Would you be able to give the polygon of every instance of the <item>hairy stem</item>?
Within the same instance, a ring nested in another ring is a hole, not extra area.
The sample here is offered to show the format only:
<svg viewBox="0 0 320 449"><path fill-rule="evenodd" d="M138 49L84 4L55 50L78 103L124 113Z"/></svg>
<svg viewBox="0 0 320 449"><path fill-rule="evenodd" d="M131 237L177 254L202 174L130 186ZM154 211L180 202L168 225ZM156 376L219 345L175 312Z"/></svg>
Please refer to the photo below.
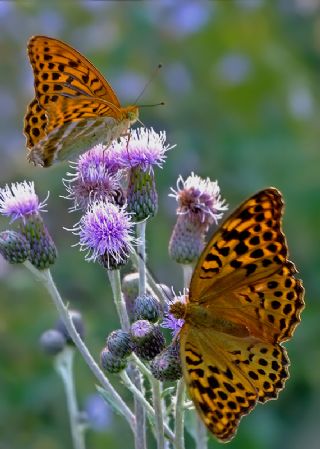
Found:
<svg viewBox="0 0 320 449"><path fill-rule="evenodd" d="M109 270L108 274L112 289L113 293L114 300L120 320L121 326L124 331L129 332L130 328L130 323L128 315L124 298L121 290L121 286L120 271L118 270Z"/></svg>
<svg viewBox="0 0 320 449"><path fill-rule="evenodd" d="M135 433L136 423L135 417L129 408L108 380L93 358L84 342L82 340L77 331L69 314L68 310L63 301L56 287L49 270L44 270L40 271L34 268L34 266L28 261L23 264L36 276L36 278L45 286L53 301L63 322L64 323L69 334L82 356L88 366L101 385L108 393L120 413L124 416L133 432Z"/></svg>
<svg viewBox="0 0 320 449"><path fill-rule="evenodd" d="M55 357L55 368L63 382L67 401L67 405L70 423L71 432L74 449L85 449L84 428L79 422L79 411L76 397L73 373L73 361L75 352L73 348L67 347Z"/></svg>
<svg viewBox="0 0 320 449"><path fill-rule="evenodd" d="M162 390L160 381L153 379L152 383L153 401L153 405L155 413L155 419L156 417L155 423L157 442L157 449L164 449L164 420L162 404L161 395L161 390Z"/></svg>
<svg viewBox="0 0 320 449"><path fill-rule="evenodd" d="M175 410L175 449L184 449L185 445L184 444L184 411L185 389L185 384L184 379L180 379L177 383L176 395Z"/></svg>

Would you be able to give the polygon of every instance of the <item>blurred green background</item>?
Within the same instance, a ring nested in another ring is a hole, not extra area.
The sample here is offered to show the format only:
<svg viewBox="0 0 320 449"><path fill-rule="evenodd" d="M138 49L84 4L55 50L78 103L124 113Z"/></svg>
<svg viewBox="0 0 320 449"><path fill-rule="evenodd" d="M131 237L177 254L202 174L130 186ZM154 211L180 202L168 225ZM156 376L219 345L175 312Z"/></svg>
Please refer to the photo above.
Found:
<svg viewBox="0 0 320 449"><path fill-rule="evenodd" d="M319 284L320 254L319 250L320 152L319 90L320 72L320 8L318 0L248 0L192 1L159 0L155 1L100 1L30 2L0 1L0 184L33 179L41 199L51 192L45 219L58 247L60 257L53 271L59 289L72 306L81 310L86 320L88 346L97 357L108 332L118 326L106 275L100 267L85 262L81 253L71 246L77 239L61 227L71 227L80 217L68 212L69 203L59 196L66 194L61 179L68 170L67 164L46 169L30 166L26 160L22 123L27 104L33 96L33 78L26 54L27 40L33 34L44 34L65 40L88 57L110 81L123 105L133 103L159 62L164 66L141 100L145 104L164 101L166 106L141 109L141 120L148 126L167 131L168 141L178 147L169 153L164 169L157 171L160 207L158 216L149 223L147 232L150 267L160 281L181 289L182 281L181 271L167 256L167 245L175 219L175 201L168 198L169 186L175 186L178 175L188 176L192 170L201 176L219 180L223 196L232 208L257 190L272 185L282 190L286 203L284 226L292 258L298 267L306 289L306 309L294 339L287 344L291 361L291 377L277 401L259 407L241 423L237 436L229 445L230 449L319 448L320 368ZM22 268L10 266L0 258L0 449L59 449L72 447L61 381L53 371L51 361L42 354L38 346L39 335L56 321L56 313L43 288ZM125 421L104 409L94 431L88 432L87 449L120 449L134 447ZM76 379L80 404L92 408L96 403L94 379L78 356L76 362ZM210 449L220 444L210 438ZM187 448L193 448L193 441L187 437ZM1 230L9 224L1 218Z"/></svg>

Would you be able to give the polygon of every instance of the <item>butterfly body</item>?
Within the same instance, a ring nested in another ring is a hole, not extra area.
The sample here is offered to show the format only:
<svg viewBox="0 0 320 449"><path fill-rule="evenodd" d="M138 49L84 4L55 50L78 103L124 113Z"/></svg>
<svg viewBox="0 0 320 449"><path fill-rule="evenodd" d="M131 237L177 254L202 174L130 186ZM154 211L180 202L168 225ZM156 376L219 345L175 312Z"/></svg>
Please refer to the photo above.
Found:
<svg viewBox="0 0 320 449"><path fill-rule="evenodd" d="M102 143L109 146L113 140L127 133L129 128L138 118L138 106L122 107L111 87L101 74L84 56L62 41L44 36L35 36L30 39L28 46L28 52L35 78L35 97L30 104L25 117L24 130L27 140L28 158L31 162L47 167L56 161L61 161L74 158L97 143Z"/></svg>
<svg viewBox="0 0 320 449"><path fill-rule="evenodd" d="M287 245L281 226L283 202L280 192L272 187L258 193L243 203L220 227L212 237L200 257L192 276L187 302L183 304L173 304L169 311L174 315L185 320L179 336L182 367L189 394L207 428L221 441L228 441L234 436L241 418L253 409L257 402L264 402L276 398L288 377L289 358L281 343L291 337L300 320L300 314L304 306L304 290L300 280L295 278L296 268L287 258Z"/></svg>

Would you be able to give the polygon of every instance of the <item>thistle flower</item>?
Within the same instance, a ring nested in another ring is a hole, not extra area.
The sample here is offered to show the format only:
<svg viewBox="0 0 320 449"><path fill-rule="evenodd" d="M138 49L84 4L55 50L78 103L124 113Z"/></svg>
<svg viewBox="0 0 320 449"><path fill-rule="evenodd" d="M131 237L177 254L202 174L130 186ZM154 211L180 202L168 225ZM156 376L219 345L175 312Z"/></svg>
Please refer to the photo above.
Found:
<svg viewBox="0 0 320 449"><path fill-rule="evenodd" d="M11 230L7 230L0 233L0 253L8 262L12 264L21 263L25 262L30 256L30 244L23 235L17 232Z"/></svg>
<svg viewBox="0 0 320 449"><path fill-rule="evenodd" d="M71 211L79 209L86 210L89 203L99 199L116 203L117 204L124 205L124 197L121 186L121 164L118 153L114 151L110 151L102 145L99 144L79 157L77 163L71 163L71 167L75 169L75 173L67 173L70 179L64 179L63 182L69 195L64 198L73 200L73 205L70 209Z"/></svg>
<svg viewBox="0 0 320 449"><path fill-rule="evenodd" d="M106 347L101 351L100 356L100 360L102 368L107 372L113 374L118 373L125 369L127 366L127 360L123 358L118 357L111 353L107 347Z"/></svg>
<svg viewBox="0 0 320 449"><path fill-rule="evenodd" d="M13 183L10 188L7 184L4 189L0 189L0 213L11 218L11 222L18 220L19 222L20 232L30 244L30 252L29 259L32 264L40 270L48 268L54 263L57 255L56 249L53 241L47 229L44 224L40 213L45 211L46 203L46 199L41 203L36 195L33 182L25 181L21 183Z"/></svg>
<svg viewBox="0 0 320 449"><path fill-rule="evenodd" d="M205 181L193 173L184 181L180 175L177 182L177 190L171 189L172 193L169 195L175 198L178 202L177 215L177 220L169 244L169 251L170 257L178 263L187 264L191 264L197 260L203 249L204 245L205 235L210 225L217 222L223 216L223 211L227 209L225 201L221 199L220 190L217 182L212 182L208 177Z"/></svg>
<svg viewBox="0 0 320 449"><path fill-rule="evenodd" d="M106 341L106 346L111 353L115 356L119 358L125 358L129 356L132 352L133 348L133 344L130 337L129 333L126 332L120 329L112 331L109 335Z"/></svg>
<svg viewBox="0 0 320 449"><path fill-rule="evenodd" d="M158 321L161 314L161 305L157 299L150 295L141 295L136 298L134 306L134 320L147 320L151 322L155 322Z"/></svg>
<svg viewBox="0 0 320 449"><path fill-rule="evenodd" d="M182 376L182 370L180 357L179 352L179 342L175 341L165 349L153 359L150 365L151 372L155 378L161 381L174 381L180 379Z"/></svg>
<svg viewBox="0 0 320 449"><path fill-rule="evenodd" d="M166 152L174 147L166 144L166 136L165 132L156 133L152 128L148 130L144 128L140 128L132 131L129 138L122 138L111 146L111 151L115 151L120 157L123 166L129 170L129 177L127 193L127 204L128 210L134 214L134 220L138 222L153 216L156 214L158 206L158 199L155 182L153 167L157 166L161 168L166 158Z"/></svg>
<svg viewBox="0 0 320 449"><path fill-rule="evenodd" d="M97 261L109 270L116 269L120 266L126 263L130 252L132 252L134 239L132 235L132 230L133 224L130 220L130 216L123 207L120 208L109 202L105 202L100 200L90 204L86 213L72 231L80 237L79 245L81 250L87 250L86 261Z"/></svg>
<svg viewBox="0 0 320 449"><path fill-rule="evenodd" d="M145 360L151 360L164 349L165 345L165 340L164 336L161 331L159 326L153 324L146 320L139 320L132 324L131 329L131 337L133 342L135 346L134 351L138 356Z"/></svg>
<svg viewBox="0 0 320 449"><path fill-rule="evenodd" d="M176 317L171 311L172 308L174 310L177 304L180 305L180 304L184 305L186 303L187 295L185 291L183 294L175 297L174 301L170 304L169 309L165 314L163 319L160 325L162 328L166 328L171 330L173 338L177 337L184 323L184 319L180 317Z"/></svg>
<svg viewBox="0 0 320 449"><path fill-rule="evenodd" d="M64 335L62 333L55 329L49 329L43 333L40 338L40 345L44 352L49 355L56 355L61 352L64 348L66 344L66 339Z"/></svg>

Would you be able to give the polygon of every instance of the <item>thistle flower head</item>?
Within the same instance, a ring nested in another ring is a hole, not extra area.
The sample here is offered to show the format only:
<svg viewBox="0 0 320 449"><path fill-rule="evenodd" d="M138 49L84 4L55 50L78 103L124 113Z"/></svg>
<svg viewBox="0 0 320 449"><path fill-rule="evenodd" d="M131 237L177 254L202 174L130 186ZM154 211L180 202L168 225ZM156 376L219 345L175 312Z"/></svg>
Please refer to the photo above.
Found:
<svg viewBox="0 0 320 449"><path fill-rule="evenodd" d="M121 191L121 164L119 158L119 153L106 149L103 145L99 144L79 157L77 162L70 165L75 169L75 173L67 173L70 179L64 179L63 181L68 193L67 199L73 200L74 206L69 210L74 210L81 209L85 210L90 202L100 199L112 201L119 196L119 191Z"/></svg>
<svg viewBox="0 0 320 449"><path fill-rule="evenodd" d="M185 180L180 175L177 181L177 189L170 188L172 192L169 196L174 197L178 203L177 215L186 215L193 221L197 221L208 226L213 223L217 224L218 220L222 217L224 211L229 208L221 198L220 191L217 181L211 181L209 178L203 179L193 173Z"/></svg>
<svg viewBox="0 0 320 449"><path fill-rule="evenodd" d="M172 312L171 307L173 311L177 305L179 306L180 304L184 306L187 300L187 292L185 289L184 293L176 297L174 301L170 304L169 310L165 313L164 318L161 323L161 327L164 328L170 329L173 337L176 337L179 333L185 321L183 318L175 316Z"/></svg>
<svg viewBox="0 0 320 449"><path fill-rule="evenodd" d="M155 378L161 381L173 381L177 380L182 377L182 370L180 357L179 352L179 345L176 340L166 348L151 361L150 368L152 373Z"/></svg>
<svg viewBox="0 0 320 449"><path fill-rule="evenodd" d="M64 334L59 331L55 329L48 329L41 335L39 343L44 352L49 355L56 355L62 351L65 347L66 343L66 339Z"/></svg>
<svg viewBox="0 0 320 449"><path fill-rule="evenodd" d="M164 349L165 345L165 340L164 336L161 331L159 326L153 324L146 320L139 320L131 325L131 338L134 344L134 352L141 358L145 360L151 360Z"/></svg>
<svg viewBox="0 0 320 449"><path fill-rule="evenodd" d="M79 235L80 239L79 243L81 250L87 250L86 261L95 261L102 258L112 265L112 260L116 263L120 264L127 260L129 253L133 251L133 245L134 239L132 235L133 224L130 220L129 214L125 211L124 206L120 208L109 202L105 202L100 200L90 204L86 213L73 230L74 234Z"/></svg>
<svg viewBox="0 0 320 449"><path fill-rule="evenodd" d="M24 222L33 215L37 215L41 212L45 212L47 197L42 203L35 192L34 183L32 182L23 181L19 183L12 183L11 186L7 185L4 188L0 189L0 213L11 218L11 222L20 219Z"/></svg>
<svg viewBox="0 0 320 449"><path fill-rule="evenodd" d="M174 147L166 144L166 135L165 131L158 133L152 129L140 128L131 131L130 137L122 137L110 147L110 152L114 151L121 156L120 157L123 167L129 168L139 168L144 171L153 171L153 166L163 167L162 166L166 158L166 152Z"/></svg>

